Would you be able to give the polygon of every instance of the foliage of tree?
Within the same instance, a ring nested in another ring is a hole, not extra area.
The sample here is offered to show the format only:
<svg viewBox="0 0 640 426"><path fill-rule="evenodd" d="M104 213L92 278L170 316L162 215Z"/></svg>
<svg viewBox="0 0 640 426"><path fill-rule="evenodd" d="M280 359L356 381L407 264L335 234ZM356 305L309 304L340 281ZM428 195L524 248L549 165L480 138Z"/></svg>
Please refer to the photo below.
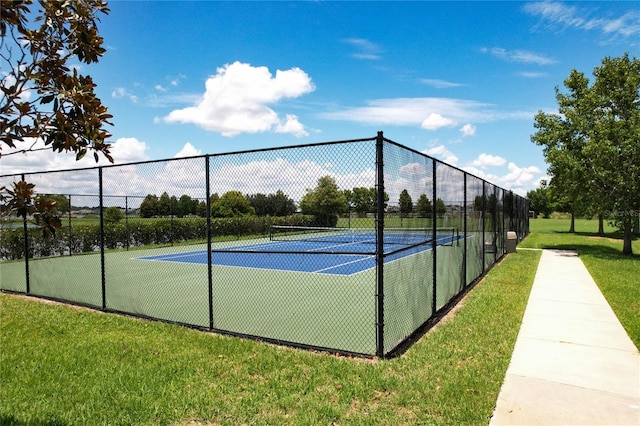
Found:
<svg viewBox="0 0 640 426"><path fill-rule="evenodd" d="M606 57L593 73L595 80L591 86L583 73L573 70L564 82L566 94L555 88L558 114L539 112L535 118L536 133L532 137L533 142L542 146L551 179L552 194L570 206L573 212L599 210L616 224L623 233L623 254L632 255L632 234L640 207L640 108L640 60L625 53L621 58Z"/></svg>
<svg viewBox="0 0 640 426"><path fill-rule="evenodd" d="M356 187L350 190L344 190L343 192L347 201L347 206L350 211L355 211L359 217L365 217L367 213L375 213L377 208L377 192L376 188ZM384 196L385 206L389 200L389 195L385 191Z"/></svg>
<svg viewBox="0 0 640 426"><path fill-rule="evenodd" d="M19 1L4 1L0 3L0 56L4 64L0 82L0 157L3 146L14 149L13 153L32 151L36 139L42 139L47 148L57 152L74 152L79 160L91 149L97 162L99 151L112 163L107 140L111 136L104 128L112 117L94 91L95 85L91 77L80 74L75 63L89 64L96 63L105 52L102 39L97 30L98 14L106 14L110 11L102 0L52 1L40 1L37 13L33 8L32 0Z"/></svg>
<svg viewBox="0 0 640 426"><path fill-rule="evenodd" d="M198 217L206 217L207 207L205 202L203 201L199 201L201 202L198 202L195 213Z"/></svg>
<svg viewBox="0 0 640 426"><path fill-rule="evenodd" d="M240 191L228 191L212 204L211 209L211 217L238 217L251 215L255 215L255 210L250 204L248 199Z"/></svg>
<svg viewBox="0 0 640 426"><path fill-rule="evenodd" d="M33 221L41 232L43 239L47 239L56 233L56 228L61 227L61 222L58 216L54 212L56 201L50 200L46 200L39 196L36 196L34 191L35 185L24 181L13 182L11 189L6 189L0 192L0 204L2 204L2 213L8 215L14 215L25 218L31 216Z"/></svg>
<svg viewBox="0 0 640 426"><path fill-rule="evenodd" d="M260 193L247 196L247 197L257 216L286 216L295 213L296 207L294 200L289 197L281 190L277 190L276 193L266 195Z"/></svg>
<svg viewBox="0 0 640 426"><path fill-rule="evenodd" d="M68 212L70 208L70 205L68 197L61 195L48 194L38 195L42 201L47 201L56 202L52 210L52 213L57 214L62 214Z"/></svg>
<svg viewBox="0 0 640 426"><path fill-rule="evenodd" d="M166 191L162 193L157 202L157 215L162 216L169 216L171 213L171 198Z"/></svg>
<svg viewBox="0 0 640 426"><path fill-rule="evenodd" d="M542 214L544 218L549 218L553 210L551 198L551 191L549 187L546 182L543 182L540 187L536 188L535 190L531 190L527 192L527 198L529 202L530 209L534 211L537 214Z"/></svg>
<svg viewBox="0 0 640 426"><path fill-rule="evenodd" d="M184 194L177 200L176 205L176 211L175 216L182 217L190 215L196 215L196 210L199 203L197 199L196 200L192 199L189 195Z"/></svg>
<svg viewBox="0 0 640 426"><path fill-rule="evenodd" d="M405 188L399 195L399 202L398 200L401 216L407 216L411 214L413 210L413 204L412 199L410 195Z"/></svg>
<svg viewBox="0 0 640 426"><path fill-rule="evenodd" d="M307 189L306 194L301 198L300 207L303 214L307 214L315 216L318 223L328 226L335 226L339 215L347 212L347 200L343 191L340 191L334 178L330 176L324 176L318 179L317 186L313 189Z"/></svg>
<svg viewBox="0 0 640 426"><path fill-rule="evenodd" d="M106 209L103 214L103 220L108 223L112 224L120 222L121 220L125 218L125 215L119 207L115 206L111 206Z"/></svg>
<svg viewBox="0 0 640 426"><path fill-rule="evenodd" d="M37 141L42 140L46 148L58 152L74 152L78 160L92 150L96 161L100 151L111 163L110 146L106 140L112 136L104 129L112 117L94 92L95 85L91 77L80 74L76 63L88 64L96 63L106 50L102 47L103 39L97 30L98 14L108 14L107 4L100 0L79 0L66 2L40 1L38 10L33 9L33 0L0 2L0 55L3 70L0 74L0 157L33 151ZM54 234L61 223L55 212L56 202L43 200L35 195L34 185L25 181L13 183L12 188L0 187L0 202L3 212L21 212L24 216L31 215L45 238ZM3 147L13 150L3 154Z"/></svg>
<svg viewBox="0 0 640 426"><path fill-rule="evenodd" d="M416 211L419 217L424 218L432 216L433 212L433 207L431 203L426 194L421 194L416 204Z"/></svg>
<svg viewBox="0 0 640 426"><path fill-rule="evenodd" d="M437 198L436 201L436 215L439 217L441 217L446 213L447 209L447 208L444 202L441 198Z"/></svg>
<svg viewBox="0 0 640 426"><path fill-rule="evenodd" d="M140 217L145 218L150 218L158 215L158 197L153 194L148 194L142 202L140 206Z"/></svg>

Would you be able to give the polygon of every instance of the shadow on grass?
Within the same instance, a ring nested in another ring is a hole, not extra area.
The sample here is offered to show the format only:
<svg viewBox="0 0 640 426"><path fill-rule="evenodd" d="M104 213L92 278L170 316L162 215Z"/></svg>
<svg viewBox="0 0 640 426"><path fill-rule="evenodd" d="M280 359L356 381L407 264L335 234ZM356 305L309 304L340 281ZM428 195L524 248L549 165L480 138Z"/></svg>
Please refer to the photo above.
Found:
<svg viewBox="0 0 640 426"><path fill-rule="evenodd" d="M41 419L29 421L25 421L17 419L11 415L0 415L0 425L5 426L36 426L34 425L43 426L66 426L67 423L58 419L47 419L45 420Z"/></svg>
<svg viewBox="0 0 640 426"><path fill-rule="evenodd" d="M602 259L610 260L627 259L631 259L640 260L640 254L636 253L632 256L627 256L623 255L621 249L609 246L603 245L572 244L571 244L558 244L554 245L545 245L543 249L569 250L573 250L577 251L579 255L587 255Z"/></svg>

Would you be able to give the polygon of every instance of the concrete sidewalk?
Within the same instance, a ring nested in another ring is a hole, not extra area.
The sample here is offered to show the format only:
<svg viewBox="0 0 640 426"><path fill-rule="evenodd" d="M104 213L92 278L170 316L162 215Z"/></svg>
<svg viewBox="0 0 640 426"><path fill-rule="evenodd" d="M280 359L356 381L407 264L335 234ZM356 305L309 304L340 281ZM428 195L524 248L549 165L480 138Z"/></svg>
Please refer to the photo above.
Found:
<svg viewBox="0 0 640 426"><path fill-rule="evenodd" d="M582 262L574 251L544 250L542 255L509 367L496 404L490 426L515 425L640 425L640 355Z"/></svg>

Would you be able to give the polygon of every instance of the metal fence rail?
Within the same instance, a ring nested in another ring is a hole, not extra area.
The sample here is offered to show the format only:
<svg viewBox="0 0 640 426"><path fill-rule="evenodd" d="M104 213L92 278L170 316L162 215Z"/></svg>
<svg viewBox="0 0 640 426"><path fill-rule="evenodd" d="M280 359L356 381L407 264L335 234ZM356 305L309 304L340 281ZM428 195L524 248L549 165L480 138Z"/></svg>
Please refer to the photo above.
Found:
<svg viewBox="0 0 640 426"><path fill-rule="evenodd" d="M507 231L515 231L519 241L528 234L528 200L458 169L385 138L381 132L370 138L81 169L0 176L0 187L22 179L35 184L39 194L57 200L62 226L51 239L43 239L28 217L3 216L0 231L0 289L204 329L303 347L363 355L387 356L505 255ZM286 238L273 233L287 229Z"/></svg>

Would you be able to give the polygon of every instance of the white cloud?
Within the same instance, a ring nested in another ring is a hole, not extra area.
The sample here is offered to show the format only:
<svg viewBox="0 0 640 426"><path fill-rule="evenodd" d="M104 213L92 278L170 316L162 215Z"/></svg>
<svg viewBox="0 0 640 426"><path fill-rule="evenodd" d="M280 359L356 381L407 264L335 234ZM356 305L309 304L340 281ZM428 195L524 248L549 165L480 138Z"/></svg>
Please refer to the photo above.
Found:
<svg viewBox="0 0 640 426"><path fill-rule="evenodd" d="M184 146L174 157L175 158L190 157L197 156L201 155L201 151L195 148L191 143L187 142Z"/></svg>
<svg viewBox="0 0 640 426"><path fill-rule="evenodd" d="M465 137L474 136L476 132L476 128L474 125L470 124L466 124L461 128L460 129L460 133L461 131L463 137Z"/></svg>
<svg viewBox="0 0 640 426"><path fill-rule="evenodd" d="M421 152L442 161L451 165L457 165L458 157L450 151L443 145L440 145L433 147Z"/></svg>
<svg viewBox="0 0 640 426"><path fill-rule="evenodd" d="M587 9L567 5L561 2L546 1L544 2L534 2L528 3L522 8L525 12L531 15L540 17L545 22L552 26L560 26L578 29L588 31L592 30L599 31L606 35L619 36L625 38L635 36L640 34L640 13L637 9L627 12L620 16L595 17L591 18Z"/></svg>
<svg viewBox="0 0 640 426"><path fill-rule="evenodd" d="M399 170L400 174L405 175L414 176L419 175L423 175L427 173L426 169L425 164L416 162L410 163L401 166Z"/></svg>
<svg viewBox="0 0 640 426"><path fill-rule="evenodd" d="M532 166L522 168L517 166L514 162L509 162L508 167L509 173L499 179L499 183L508 188L520 188L533 186L537 180L536 181L536 176L543 172L538 167Z"/></svg>
<svg viewBox="0 0 640 426"><path fill-rule="evenodd" d="M92 167L111 164L102 154L98 154L99 162L95 162L94 157L91 151L81 160L76 161L74 153L56 153L46 148L42 139L30 142L24 142L23 148L28 148L32 143L35 151L9 155L3 155L0 161L0 166L3 174L9 174L72 169L87 167ZM145 161L149 159L146 153L147 145L135 138L121 138L111 144L111 155L114 159L115 164L141 161Z"/></svg>
<svg viewBox="0 0 640 426"><path fill-rule="evenodd" d="M429 130L436 130L442 127L448 127L452 126L456 124L454 120L445 117L437 113L431 113L421 124L421 128Z"/></svg>
<svg viewBox="0 0 640 426"><path fill-rule="evenodd" d="M438 79L420 79L419 81L422 83L439 89L444 88L449 88L458 87L462 86L462 84Z"/></svg>
<svg viewBox="0 0 640 426"><path fill-rule="evenodd" d="M372 42L368 40L360 38L349 38L342 40L346 43L359 50L351 55L351 56L357 59L370 60L377 60L381 58L380 54L381 50L379 46Z"/></svg>
<svg viewBox="0 0 640 426"><path fill-rule="evenodd" d="M490 154L482 153L477 159L472 162L472 165L476 167L485 168L489 166L501 166L506 164L506 159L499 156L495 156Z"/></svg>
<svg viewBox="0 0 640 426"><path fill-rule="evenodd" d="M124 88L120 87L114 89L111 94L112 98L117 98L115 99L124 98L128 98L131 102L136 103L138 102L138 98L137 96L130 93Z"/></svg>
<svg viewBox="0 0 640 426"><path fill-rule="evenodd" d="M319 115L324 119L348 121L374 125L418 125L426 129L432 130L444 126L452 126L462 122L479 122L508 118L514 113L497 113L490 110L491 105L469 100L446 98L426 98L405 98L383 99L368 101L366 106L350 108L338 111L323 113ZM533 115L527 115L528 119Z"/></svg>
<svg viewBox="0 0 640 426"><path fill-rule="evenodd" d="M536 53L524 50L509 50L499 47L495 47L491 48L482 48L480 52L489 54L500 59L514 62L527 63L531 63L539 65L549 65L557 62L555 59L549 58L541 54Z"/></svg>
<svg viewBox="0 0 640 426"><path fill-rule="evenodd" d="M200 101L194 106L173 111L163 119L167 122L193 123L207 130L221 133L224 136L233 136L243 133L254 133L271 131L290 132L298 136L306 134L303 125L289 115L283 123L276 112L267 106L285 98L295 98L315 90L310 78L301 68L292 68L285 71L277 70L275 78L266 67L257 67L238 62L216 69L218 74L207 79L205 92Z"/></svg>
<svg viewBox="0 0 640 426"><path fill-rule="evenodd" d="M548 76L548 74L547 73L539 72L533 72L523 71L525 72L520 72L519 75L525 78L532 78L530 79L539 78L543 78Z"/></svg>
<svg viewBox="0 0 640 426"><path fill-rule="evenodd" d="M298 117L291 114L287 114L285 121L278 124L275 129L276 133L283 133L292 134L297 137L308 136L309 133L305 130L304 126L298 121Z"/></svg>

